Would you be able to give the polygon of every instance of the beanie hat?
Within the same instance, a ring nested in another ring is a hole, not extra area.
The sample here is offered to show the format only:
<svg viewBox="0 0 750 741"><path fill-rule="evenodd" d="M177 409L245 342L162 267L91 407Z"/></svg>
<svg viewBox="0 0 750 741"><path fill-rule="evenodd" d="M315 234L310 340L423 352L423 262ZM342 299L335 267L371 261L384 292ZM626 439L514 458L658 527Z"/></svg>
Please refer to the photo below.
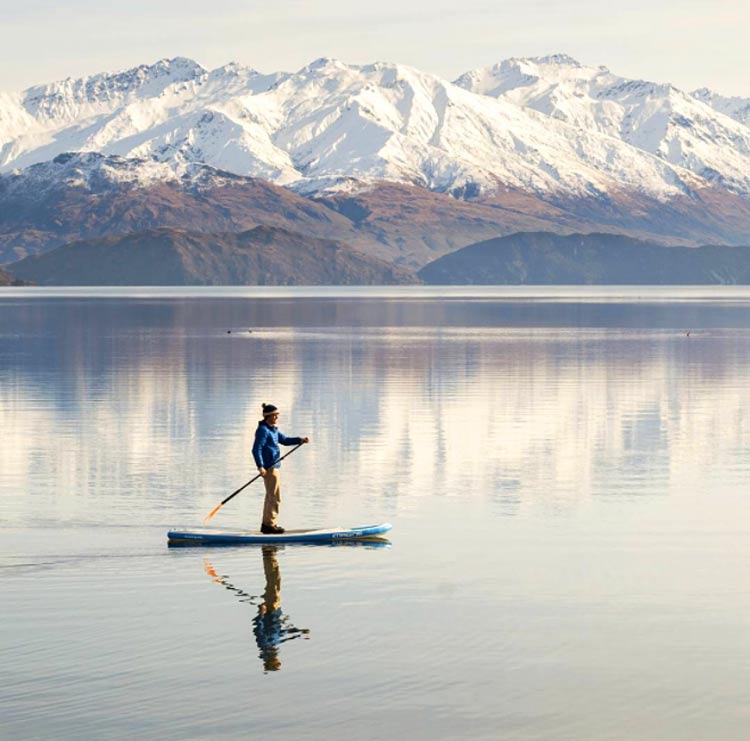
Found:
<svg viewBox="0 0 750 741"><path fill-rule="evenodd" d="M264 418L274 413L278 412L278 408L272 404L268 404L264 403L262 406L262 412Z"/></svg>

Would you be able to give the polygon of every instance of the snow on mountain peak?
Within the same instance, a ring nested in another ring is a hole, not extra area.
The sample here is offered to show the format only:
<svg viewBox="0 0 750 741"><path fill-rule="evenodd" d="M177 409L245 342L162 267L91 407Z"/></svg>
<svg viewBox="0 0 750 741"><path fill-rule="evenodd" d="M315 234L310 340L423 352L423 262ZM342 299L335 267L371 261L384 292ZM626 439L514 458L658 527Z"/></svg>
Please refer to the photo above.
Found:
<svg viewBox="0 0 750 741"><path fill-rule="evenodd" d="M80 189L90 193L107 193L113 188L142 188L157 184L185 182L198 186L225 184L234 180L237 176L199 163L183 162L179 168L170 162L160 162L153 158L120 157L113 155L106 156L96 152L64 152L50 161L36 164L24 169L0 175L0 196L5 197L25 195L33 200L43 198L52 191L63 189Z"/></svg>
<svg viewBox="0 0 750 741"><path fill-rule="evenodd" d="M746 126L750 126L750 99L734 96L723 96L704 87L700 89L693 91L692 96L717 111L732 118Z"/></svg>
<svg viewBox="0 0 750 741"><path fill-rule="evenodd" d="M596 194L629 187L661 197L712 183L750 194L750 130L719 109L718 99L698 92L691 96L670 86L618 77L603 67L584 66L565 53L546 56L510 59L464 74L453 83L405 65L382 62L358 66L323 56L295 73L262 73L234 62L209 71L190 59L178 57L112 74L103 74L31 88L20 96L0 96L0 167L5 171L52 160L63 152L74 151L119 158L96 165L105 177L170 179L204 165L241 175L260 177L306 192L386 179L458 194L472 194L510 187L533 191ZM122 163L132 159L138 164L129 169Z"/></svg>
<svg viewBox="0 0 750 741"><path fill-rule="evenodd" d="M540 65L551 65L577 67L581 67L580 63L570 55L563 53L554 53L554 54L537 57L528 58L528 61L530 61Z"/></svg>
<svg viewBox="0 0 750 741"><path fill-rule="evenodd" d="M231 62L210 71L209 76L216 78L247 77L260 74L257 70L235 62Z"/></svg>
<svg viewBox="0 0 750 741"><path fill-rule="evenodd" d="M163 58L151 65L142 65L115 73L104 73L77 79L69 78L46 85L33 87L25 91L27 99L36 98L45 92L53 92L68 89L72 89L94 97L107 93L126 93L156 80L162 80L164 84L189 81L206 74L206 70L195 61L182 57Z"/></svg>
<svg viewBox="0 0 750 741"><path fill-rule="evenodd" d="M629 79L614 75L605 67L586 67L563 55L549 57L507 60L495 66L472 71L459 77L456 84L475 93L511 102L525 109L533 109L551 118L570 124L583 131L597 131L694 173L712 183L740 192L750 192L750 132L726 116L745 124L741 106L705 96L684 93L671 84ZM707 107L712 107L725 115L717 115ZM750 121L750 106L746 112Z"/></svg>
<svg viewBox="0 0 750 741"><path fill-rule="evenodd" d="M320 57L302 68L297 74L303 75L301 74L309 73L318 74L322 72L335 72L351 68L347 64L335 58L329 57Z"/></svg>
<svg viewBox="0 0 750 741"><path fill-rule="evenodd" d="M188 58L179 56L172 58L163 58L150 67L154 73L161 73L170 75L176 81L186 81L205 74L206 70L198 63Z"/></svg>
<svg viewBox="0 0 750 741"><path fill-rule="evenodd" d="M114 185L132 185L138 187L158 182L167 182L176 180L177 176L169 166L151 161L106 156L93 152L85 153L62 153L50 161L33 165L21 171L16 171L0 176L0 192L5 198L24 193L35 198L43 197L51 190L62 188L78 188L91 192L99 192L108 190Z"/></svg>
<svg viewBox="0 0 750 741"><path fill-rule="evenodd" d="M180 57L172 59L162 59L151 65L143 65L116 73L105 73L78 79L69 78L46 85L32 87L23 92L23 107L28 113L42 122L70 121L115 108L136 96L151 97L158 95L171 85L193 81L205 75L207 71L194 61Z"/></svg>

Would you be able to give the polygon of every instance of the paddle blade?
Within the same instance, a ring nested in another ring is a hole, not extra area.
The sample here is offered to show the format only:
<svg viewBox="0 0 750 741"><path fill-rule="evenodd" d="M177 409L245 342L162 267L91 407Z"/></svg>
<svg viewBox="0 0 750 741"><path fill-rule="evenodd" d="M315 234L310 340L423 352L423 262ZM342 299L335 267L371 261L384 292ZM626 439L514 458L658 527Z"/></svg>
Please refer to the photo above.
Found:
<svg viewBox="0 0 750 741"><path fill-rule="evenodd" d="M222 506L222 503L221 503L215 507L204 520L204 524L209 522L211 519Z"/></svg>

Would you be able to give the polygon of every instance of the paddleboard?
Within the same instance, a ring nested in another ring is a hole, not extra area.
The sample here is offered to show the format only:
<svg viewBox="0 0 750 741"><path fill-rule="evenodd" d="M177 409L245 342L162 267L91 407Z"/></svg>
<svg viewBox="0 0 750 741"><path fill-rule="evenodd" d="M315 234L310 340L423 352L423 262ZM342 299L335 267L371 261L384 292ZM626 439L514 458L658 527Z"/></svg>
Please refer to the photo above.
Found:
<svg viewBox="0 0 750 741"><path fill-rule="evenodd" d="M310 530L288 530L281 534L264 534L258 531L225 531L214 529L172 530L167 533L168 541L175 544L198 545L264 544L273 543L330 543L342 541L363 540L374 538L392 529L392 525L388 523L347 528L333 528Z"/></svg>

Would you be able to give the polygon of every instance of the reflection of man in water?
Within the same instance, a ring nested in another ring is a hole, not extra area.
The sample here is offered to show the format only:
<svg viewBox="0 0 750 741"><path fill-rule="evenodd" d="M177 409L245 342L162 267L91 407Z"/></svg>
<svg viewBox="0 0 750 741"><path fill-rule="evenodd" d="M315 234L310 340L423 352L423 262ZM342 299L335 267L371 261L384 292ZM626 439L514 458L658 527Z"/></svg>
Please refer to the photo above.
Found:
<svg viewBox="0 0 750 741"><path fill-rule="evenodd" d="M263 556L263 562L266 584L262 602L258 607L258 613L253 620L255 637L265 671L276 671L282 668L278 653L280 644L299 637L307 637L310 629L300 629L293 626L288 617L281 611L281 581L280 570L276 556L277 546L264 546L262 550Z"/></svg>
<svg viewBox="0 0 750 741"><path fill-rule="evenodd" d="M266 584L262 597L251 595L235 586L225 577L219 576L208 560L204 558L204 569L214 582L221 584L230 591L234 592L240 601L258 606L258 613L253 620L253 631L265 671L277 671L282 667L278 654L280 644L299 637L308 638L309 629L300 629L293 626L281 609L281 582L280 571L276 555L279 546L269 545L262 548L263 562Z"/></svg>

